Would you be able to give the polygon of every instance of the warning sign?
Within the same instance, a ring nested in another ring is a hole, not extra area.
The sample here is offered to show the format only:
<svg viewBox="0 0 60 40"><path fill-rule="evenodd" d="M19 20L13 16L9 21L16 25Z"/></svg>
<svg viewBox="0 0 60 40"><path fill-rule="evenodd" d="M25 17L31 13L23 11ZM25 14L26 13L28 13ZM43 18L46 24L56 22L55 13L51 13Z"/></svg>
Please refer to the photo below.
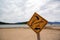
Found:
<svg viewBox="0 0 60 40"><path fill-rule="evenodd" d="M35 12L31 19L30 18L30 22L29 20L27 24L37 33L39 33L44 27L47 23L47 20L46 20Z"/></svg>

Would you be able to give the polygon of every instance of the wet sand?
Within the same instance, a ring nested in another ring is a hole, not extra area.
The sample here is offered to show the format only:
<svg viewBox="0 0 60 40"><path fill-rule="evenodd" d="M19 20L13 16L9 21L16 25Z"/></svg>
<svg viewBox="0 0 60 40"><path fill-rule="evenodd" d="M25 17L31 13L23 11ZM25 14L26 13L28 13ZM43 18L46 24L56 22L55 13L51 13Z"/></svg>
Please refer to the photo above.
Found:
<svg viewBox="0 0 60 40"><path fill-rule="evenodd" d="M28 28L6 28L4 29L0 29L0 40L37 40L37 38L36 34L32 29ZM53 29L46 28L44 29L40 32L40 36L41 40L60 40L60 30L55 29L57 30Z"/></svg>

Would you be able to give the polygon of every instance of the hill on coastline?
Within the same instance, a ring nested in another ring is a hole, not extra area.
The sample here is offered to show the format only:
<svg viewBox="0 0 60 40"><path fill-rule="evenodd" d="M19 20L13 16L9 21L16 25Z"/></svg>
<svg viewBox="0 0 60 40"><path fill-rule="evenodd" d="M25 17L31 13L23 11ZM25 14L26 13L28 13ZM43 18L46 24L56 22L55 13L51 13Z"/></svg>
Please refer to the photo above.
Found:
<svg viewBox="0 0 60 40"><path fill-rule="evenodd" d="M27 22L22 22L12 23L0 22L0 24L27 24ZM60 24L60 22L48 22L48 24Z"/></svg>

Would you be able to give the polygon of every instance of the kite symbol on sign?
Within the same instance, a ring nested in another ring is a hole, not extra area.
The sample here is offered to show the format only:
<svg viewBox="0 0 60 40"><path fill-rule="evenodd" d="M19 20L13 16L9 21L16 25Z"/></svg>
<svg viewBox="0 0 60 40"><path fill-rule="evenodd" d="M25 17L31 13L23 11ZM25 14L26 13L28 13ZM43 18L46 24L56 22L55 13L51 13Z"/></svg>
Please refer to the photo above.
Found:
<svg viewBox="0 0 60 40"><path fill-rule="evenodd" d="M40 30L40 28L38 27L36 27L35 30ZM39 18L40 17L36 16L37 20L39 20ZM38 24L38 26L39 26L39 25Z"/></svg>
<svg viewBox="0 0 60 40"><path fill-rule="evenodd" d="M32 26L33 24L37 24L33 22L37 21L35 20L33 20L32 24L29 26ZM34 16L38 19L37 20L39 20L39 17L38 16Z"/></svg>

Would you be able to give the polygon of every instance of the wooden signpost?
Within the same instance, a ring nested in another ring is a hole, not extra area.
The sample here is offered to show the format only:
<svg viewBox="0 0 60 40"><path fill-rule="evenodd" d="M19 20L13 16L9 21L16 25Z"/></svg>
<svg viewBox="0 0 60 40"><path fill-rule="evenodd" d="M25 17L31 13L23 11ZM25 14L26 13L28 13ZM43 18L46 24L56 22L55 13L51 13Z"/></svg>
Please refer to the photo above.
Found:
<svg viewBox="0 0 60 40"><path fill-rule="evenodd" d="M30 28L32 28L33 31L37 33L37 40L40 40L40 33L39 33L44 27L47 23L49 21L46 20L38 14L35 12L32 17L28 22L27 24L28 24Z"/></svg>

